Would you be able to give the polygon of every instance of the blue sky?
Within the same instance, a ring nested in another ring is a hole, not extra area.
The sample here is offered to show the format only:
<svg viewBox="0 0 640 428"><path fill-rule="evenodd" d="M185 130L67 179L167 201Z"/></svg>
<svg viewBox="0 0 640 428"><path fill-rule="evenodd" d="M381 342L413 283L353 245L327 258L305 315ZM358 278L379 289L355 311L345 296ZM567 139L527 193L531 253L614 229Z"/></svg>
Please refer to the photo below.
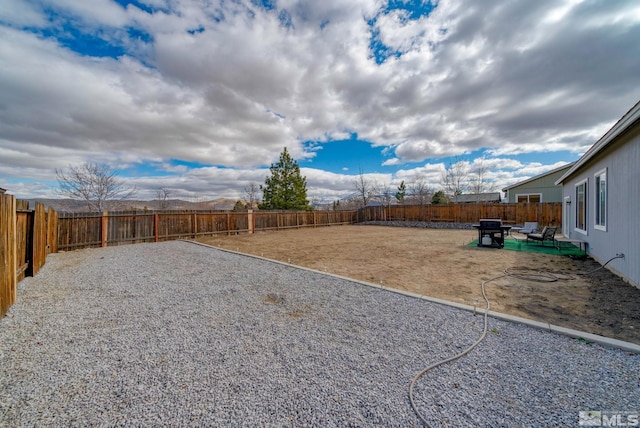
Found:
<svg viewBox="0 0 640 428"><path fill-rule="evenodd" d="M472 2L400 0L326 0L321 2L288 0L252 0L192 2L169 0L114 1L110 0L10 0L0 5L0 158L0 186L21 197L56 197L56 170L87 162L107 163L130 185L136 187L140 199L152 199L159 188L169 189L172 197L190 199L240 198L247 184L264 182L269 167L286 145L307 177L309 197L319 203L352 196L359 172L378 185L396 187L401 182L423 181L437 191L443 167L457 161L467 162L470 172L481 163L489 168L487 187L495 190L575 160L640 99L640 7L636 1L476 1Z"/></svg>

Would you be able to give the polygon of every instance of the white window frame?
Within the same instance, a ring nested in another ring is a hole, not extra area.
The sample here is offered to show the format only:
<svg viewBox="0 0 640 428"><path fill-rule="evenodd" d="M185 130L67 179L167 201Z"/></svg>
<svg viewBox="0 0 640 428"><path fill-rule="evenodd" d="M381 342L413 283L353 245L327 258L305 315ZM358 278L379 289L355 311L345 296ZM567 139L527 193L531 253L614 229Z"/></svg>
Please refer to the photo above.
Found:
<svg viewBox="0 0 640 428"><path fill-rule="evenodd" d="M588 235L587 227L588 229L588 186L588 178L583 179L575 184L575 190L574 194L575 200L575 215L574 230L579 233L584 235ZM578 188L584 184L584 205L583 209L584 219L584 225L585 229L581 229L578 227L579 215L578 211L579 207Z"/></svg>
<svg viewBox="0 0 640 428"><path fill-rule="evenodd" d="M527 198L527 203L529 203L529 197L535 195L539 196L539 202L541 203L543 202L542 193L527 193L523 194L516 194L515 197L515 202L517 203L521 203L518 201L519 197L523 197L526 196Z"/></svg>
<svg viewBox="0 0 640 428"><path fill-rule="evenodd" d="M598 230L605 231L607 230L608 204L608 192L607 167L594 174L594 228ZM604 221L602 221L602 214L599 210L601 205L600 206L601 199L600 201L601 195L599 183L601 182L603 176L604 178Z"/></svg>

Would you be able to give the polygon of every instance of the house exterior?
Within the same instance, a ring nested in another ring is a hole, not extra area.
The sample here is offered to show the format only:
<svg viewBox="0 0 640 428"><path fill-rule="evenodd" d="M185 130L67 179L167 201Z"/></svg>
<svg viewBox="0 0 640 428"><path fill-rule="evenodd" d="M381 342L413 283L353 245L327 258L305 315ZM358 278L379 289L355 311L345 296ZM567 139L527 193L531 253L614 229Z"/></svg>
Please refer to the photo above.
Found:
<svg viewBox="0 0 640 428"><path fill-rule="evenodd" d="M503 188L502 190L505 194L506 202L510 203L529 202L535 203L546 202L562 202L562 186L555 184L557 180L568 171L568 169L575 163L571 163L560 167L539 175Z"/></svg>
<svg viewBox="0 0 640 428"><path fill-rule="evenodd" d="M606 267L634 285L640 287L640 111L640 101L630 110L573 165L556 181L563 187L563 231L567 237L587 242L588 254L603 264L618 254L624 254L624 258L612 260Z"/></svg>

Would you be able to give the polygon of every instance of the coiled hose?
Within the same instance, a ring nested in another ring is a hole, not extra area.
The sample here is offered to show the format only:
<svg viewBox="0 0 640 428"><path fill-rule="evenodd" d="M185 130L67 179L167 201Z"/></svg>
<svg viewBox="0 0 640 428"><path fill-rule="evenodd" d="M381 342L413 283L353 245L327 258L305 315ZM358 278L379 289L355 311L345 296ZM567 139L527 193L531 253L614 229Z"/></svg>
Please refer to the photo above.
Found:
<svg viewBox="0 0 640 428"><path fill-rule="evenodd" d="M431 426L423 415L417 408L414 398L414 388L417 381L424 375L432 369L461 358L470 352L475 348L485 339L488 329L488 316L490 309L490 302L486 294L486 284L505 277L513 277L525 280L537 282L555 282L561 280L570 280L575 279L574 275L561 272L554 272L541 270L537 270L526 267L512 267L505 270L503 274L497 276L482 282L481 287L482 296L486 304L483 320L483 330L479 338L470 346L461 352L455 355L432 364L414 376L409 387L409 397L412 408L416 414L426 427ZM598 268L591 271L577 274L582 276L592 274L605 267L608 263L617 258L623 258L623 255L617 255Z"/></svg>

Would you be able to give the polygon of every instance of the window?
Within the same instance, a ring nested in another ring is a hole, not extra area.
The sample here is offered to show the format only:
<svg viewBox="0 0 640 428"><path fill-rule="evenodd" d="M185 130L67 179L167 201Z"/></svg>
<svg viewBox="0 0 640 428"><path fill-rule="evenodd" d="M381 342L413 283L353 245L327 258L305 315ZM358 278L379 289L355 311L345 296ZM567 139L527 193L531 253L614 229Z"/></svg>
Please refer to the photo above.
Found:
<svg viewBox="0 0 640 428"><path fill-rule="evenodd" d="M595 174L595 228L601 230L606 230L607 210L607 186L606 169Z"/></svg>
<svg viewBox="0 0 640 428"><path fill-rule="evenodd" d="M540 203L542 198L542 194L518 194L517 193L516 198L517 203Z"/></svg>
<svg viewBox="0 0 640 428"><path fill-rule="evenodd" d="M580 232L585 234L587 233L586 222L587 215L586 206L587 200L586 202L587 194L586 192L587 188L587 180L584 180L576 185L576 198L575 196L576 204L575 229Z"/></svg>

